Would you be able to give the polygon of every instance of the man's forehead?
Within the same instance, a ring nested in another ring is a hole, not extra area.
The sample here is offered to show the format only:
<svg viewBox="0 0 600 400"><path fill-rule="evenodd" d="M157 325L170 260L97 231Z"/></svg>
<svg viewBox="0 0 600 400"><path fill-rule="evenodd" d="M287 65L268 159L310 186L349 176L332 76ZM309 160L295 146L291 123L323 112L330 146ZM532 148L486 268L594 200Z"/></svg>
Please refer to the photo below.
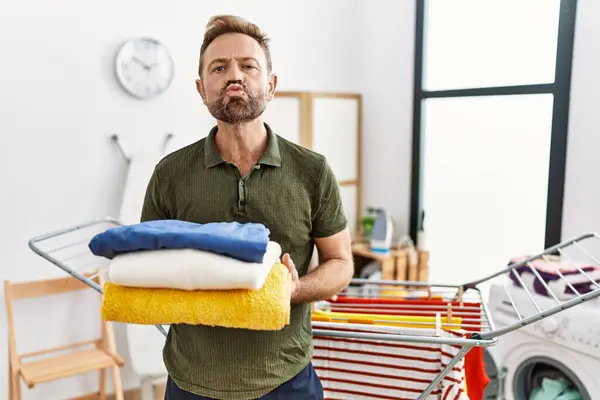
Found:
<svg viewBox="0 0 600 400"><path fill-rule="evenodd" d="M231 33L217 37L207 48L205 53L206 61L210 63L213 59L224 58L234 58L244 57L260 59L264 54L262 49L257 41L251 37L240 33Z"/></svg>

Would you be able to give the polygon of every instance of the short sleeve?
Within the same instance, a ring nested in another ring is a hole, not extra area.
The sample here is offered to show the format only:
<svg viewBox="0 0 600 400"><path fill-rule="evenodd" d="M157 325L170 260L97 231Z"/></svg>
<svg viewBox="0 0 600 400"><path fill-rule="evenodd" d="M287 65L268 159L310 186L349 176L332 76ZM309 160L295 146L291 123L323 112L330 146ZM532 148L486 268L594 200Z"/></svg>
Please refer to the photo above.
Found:
<svg viewBox="0 0 600 400"><path fill-rule="evenodd" d="M338 182L328 162L324 159L316 191L315 213L313 214L312 229L312 236L316 238L328 237L344 230L347 226L347 219L344 211Z"/></svg>
<svg viewBox="0 0 600 400"><path fill-rule="evenodd" d="M146 191L143 203L141 215L141 222L154 220L169 219L169 216L162 192L160 177L157 167L155 169L149 181Z"/></svg>

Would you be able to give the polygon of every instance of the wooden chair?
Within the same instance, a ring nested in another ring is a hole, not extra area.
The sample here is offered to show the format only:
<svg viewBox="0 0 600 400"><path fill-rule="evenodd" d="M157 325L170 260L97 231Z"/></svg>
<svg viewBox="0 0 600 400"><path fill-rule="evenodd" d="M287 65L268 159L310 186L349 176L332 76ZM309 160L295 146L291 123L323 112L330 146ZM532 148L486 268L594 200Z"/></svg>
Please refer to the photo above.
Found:
<svg viewBox="0 0 600 400"><path fill-rule="evenodd" d="M119 367L125 365L122 357L117 354L112 327L108 322L101 321L102 331L99 338L94 340L67 345L20 355L17 353L13 306L14 300L29 299L86 289L93 290L89 286L74 278L68 277L33 282L15 283L4 281L8 328L9 366L9 400L21 400L21 379L30 390L39 384L69 377L94 371L100 371L100 381L98 397L102 400L106 399L106 375L107 369L111 369L114 389L114 399L123 400L123 391ZM25 359L42 355L48 356L42 360L25 362ZM88 275L87 277L102 285L102 278ZM73 350L66 353L65 350ZM60 355L54 354L60 352Z"/></svg>

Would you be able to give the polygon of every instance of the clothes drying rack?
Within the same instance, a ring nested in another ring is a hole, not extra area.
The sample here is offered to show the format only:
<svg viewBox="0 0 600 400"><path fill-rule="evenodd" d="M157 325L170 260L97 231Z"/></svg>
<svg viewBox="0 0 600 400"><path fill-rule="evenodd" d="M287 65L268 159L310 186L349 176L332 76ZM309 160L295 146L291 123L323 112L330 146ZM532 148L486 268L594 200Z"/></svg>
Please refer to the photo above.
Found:
<svg viewBox="0 0 600 400"><path fill-rule="evenodd" d="M411 320L410 325L434 324L436 333L429 336L348 331L325 328L313 329L313 336L324 337L427 344L447 344L461 347L458 352L419 396L418 400L426 399L449 372L473 347L492 347L501 336L537 322L600 296L600 283L591 277L585 266L600 266L599 258L593 253L600 253L600 234L588 233L550 247L538 254L519 260L482 279L458 285L405 281L385 280L353 279L348 287L333 300L316 303L316 311L324 313L331 322L362 323L360 314L369 318L368 325L402 325L402 321L386 319L381 315L389 315L392 307L396 314L409 315L416 312L420 316L430 317L430 321ZM88 247L91 238L109 228L121 225L118 220L108 217L40 235L28 241L30 249L65 272L103 294L102 288L89 278L89 272L103 273L108 267L110 261L92 254ZM500 327L495 325L480 288L512 274L514 279L506 284L521 286L531 304L527 307L518 307L507 289L505 291L514 312L515 322ZM412 304L409 309L405 304L387 304L383 301L369 303L369 299L439 299L444 306L433 306L425 301L422 305ZM533 282L537 290L542 289L556 304L549 308L545 308L537 302ZM534 262L544 262L555 275L552 281L534 266ZM450 337L438 334L442 330L455 328L468 333L462 337ZM569 272L557 269L552 263L558 259L570 266ZM157 329L166 336L166 331L163 326L157 325ZM524 267L530 273L529 277L521 276ZM452 317L460 318L457 326ZM561 292L556 288L569 288ZM558 286L555 279L564 284ZM318 324L326 327L327 323Z"/></svg>

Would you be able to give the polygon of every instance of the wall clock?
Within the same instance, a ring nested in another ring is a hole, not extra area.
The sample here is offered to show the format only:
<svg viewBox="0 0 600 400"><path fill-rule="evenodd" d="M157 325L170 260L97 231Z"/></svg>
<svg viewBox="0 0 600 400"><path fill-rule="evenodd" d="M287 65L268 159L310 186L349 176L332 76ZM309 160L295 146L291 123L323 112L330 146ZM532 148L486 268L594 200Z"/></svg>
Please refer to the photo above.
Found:
<svg viewBox="0 0 600 400"><path fill-rule="evenodd" d="M174 64L170 54L166 46L158 40L143 37L130 40L124 43L119 50L116 59L116 73L118 80L124 89L131 95L139 99L148 100L153 98L163 93L170 85L174 76Z"/></svg>

